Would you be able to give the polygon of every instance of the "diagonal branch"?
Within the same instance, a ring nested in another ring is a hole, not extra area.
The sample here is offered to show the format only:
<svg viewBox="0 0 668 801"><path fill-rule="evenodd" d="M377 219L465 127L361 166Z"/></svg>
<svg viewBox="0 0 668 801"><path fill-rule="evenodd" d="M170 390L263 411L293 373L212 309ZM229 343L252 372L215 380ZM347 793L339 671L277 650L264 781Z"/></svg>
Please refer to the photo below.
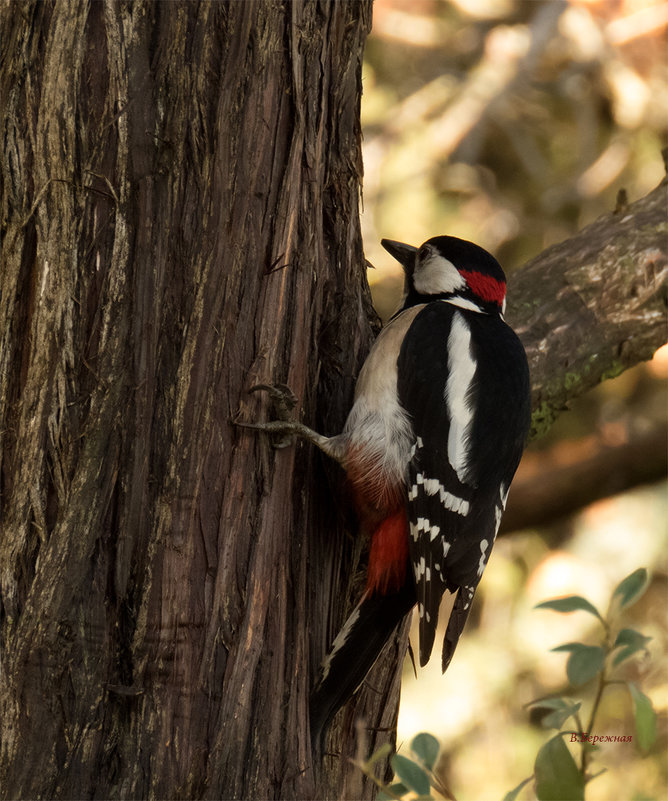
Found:
<svg viewBox="0 0 668 801"><path fill-rule="evenodd" d="M569 239L546 250L513 275L509 282L509 306L507 318L523 341L531 367L533 402L532 439L544 434L569 401L606 379L616 376L631 366L650 357L666 340L666 307L668 300L668 263L665 208L667 183L665 179L657 188L643 198L617 212L605 215Z"/></svg>

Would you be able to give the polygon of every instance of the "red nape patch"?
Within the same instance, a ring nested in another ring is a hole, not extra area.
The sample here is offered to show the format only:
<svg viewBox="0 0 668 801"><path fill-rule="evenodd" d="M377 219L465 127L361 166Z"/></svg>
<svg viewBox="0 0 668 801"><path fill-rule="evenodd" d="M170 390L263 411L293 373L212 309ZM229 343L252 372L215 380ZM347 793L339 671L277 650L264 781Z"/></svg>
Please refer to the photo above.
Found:
<svg viewBox="0 0 668 801"><path fill-rule="evenodd" d="M460 272L475 295L482 299L483 301L494 302L501 306L505 298L506 290L506 284L490 276L474 271L470 271L460 270Z"/></svg>
<svg viewBox="0 0 668 801"><path fill-rule="evenodd" d="M367 591L376 592L382 595L399 590L405 581L408 556L408 538L409 534L407 516L404 508L400 508L398 511L383 520L373 533L372 537L367 574Z"/></svg>

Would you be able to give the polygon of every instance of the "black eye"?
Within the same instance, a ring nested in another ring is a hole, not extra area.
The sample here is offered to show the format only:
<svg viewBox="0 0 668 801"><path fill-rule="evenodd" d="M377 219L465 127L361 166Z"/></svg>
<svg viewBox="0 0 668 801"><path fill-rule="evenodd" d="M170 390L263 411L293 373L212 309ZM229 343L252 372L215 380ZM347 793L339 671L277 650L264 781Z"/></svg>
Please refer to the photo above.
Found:
<svg viewBox="0 0 668 801"><path fill-rule="evenodd" d="M428 246L426 245L422 245L419 250L418 253L418 258L421 260L425 259L429 254L430 250Z"/></svg>

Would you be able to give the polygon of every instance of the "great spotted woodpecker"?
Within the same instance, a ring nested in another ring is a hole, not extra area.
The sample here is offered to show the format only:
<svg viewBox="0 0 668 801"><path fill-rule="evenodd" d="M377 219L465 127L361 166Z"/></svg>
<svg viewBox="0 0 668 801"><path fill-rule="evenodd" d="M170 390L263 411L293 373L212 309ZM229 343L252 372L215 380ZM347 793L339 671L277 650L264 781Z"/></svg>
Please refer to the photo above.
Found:
<svg viewBox="0 0 668 801"><path fill-rule="evenodd" d="M406 274L403 304L377 337L356 383L354 403L341 434L327 439L296 421L249 425L270 432L304 436L343 465L352 489L360 527L371 537L366 590L334 642L311 697L310 720L312 738L317 742L335 713L359 687L399 622L417 604L419 619L419 662L425 666L432 652L442 596L446 590L455 595L442 648L442 670L449 664L471 608L471 604L497 534L511 482L521 457L529 426L530 392L527 359L519 339L504 321L506 282L501 266L489 253L472 243L449 236L437 236L417 248L387 239L382 244L402 265Z"/></svg>

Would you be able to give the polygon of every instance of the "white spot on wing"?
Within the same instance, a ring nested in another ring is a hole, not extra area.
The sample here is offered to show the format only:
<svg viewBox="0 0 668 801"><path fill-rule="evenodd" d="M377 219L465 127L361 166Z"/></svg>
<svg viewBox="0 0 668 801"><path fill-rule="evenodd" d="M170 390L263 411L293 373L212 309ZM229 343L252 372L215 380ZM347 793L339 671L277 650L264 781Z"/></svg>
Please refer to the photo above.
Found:
<svg viewBox="0 0 668 801"><path fill-rule="evenodd" d="M430 541L433 541L440 532L440 527L436 525L432 525L427 518L418 517L416 523L410 523L410 531L415 541L417 541L421 532L430 535Z"/></svg>
<svg viewBox="0 0 668 801"><path fill-rule="evenodd" d="M486 551L489 545L488 540L484 539L480 542L481 555L477 572L477 576L481 576L485 568L487 559Z"/></svg>
<svg viewBox="0 0 668 801"><path fill-rule="evenodd" d="M503 509L499 506L495 506L495 524L494 539L496 539L500 525L503 513Z"/></svg>
<svg viewBox="0 0 668 801"><path fill-rule="evenodd" d="M471 353L471 331L461 313L454 313L448 341L448 363L449 373L445 390L445 396L450 418L450 425L447 448L448 458L460 481L466 483L469 478L468 456L470 431L473 420L473 407L468 397L476 370L476 363Z"/></svg>

